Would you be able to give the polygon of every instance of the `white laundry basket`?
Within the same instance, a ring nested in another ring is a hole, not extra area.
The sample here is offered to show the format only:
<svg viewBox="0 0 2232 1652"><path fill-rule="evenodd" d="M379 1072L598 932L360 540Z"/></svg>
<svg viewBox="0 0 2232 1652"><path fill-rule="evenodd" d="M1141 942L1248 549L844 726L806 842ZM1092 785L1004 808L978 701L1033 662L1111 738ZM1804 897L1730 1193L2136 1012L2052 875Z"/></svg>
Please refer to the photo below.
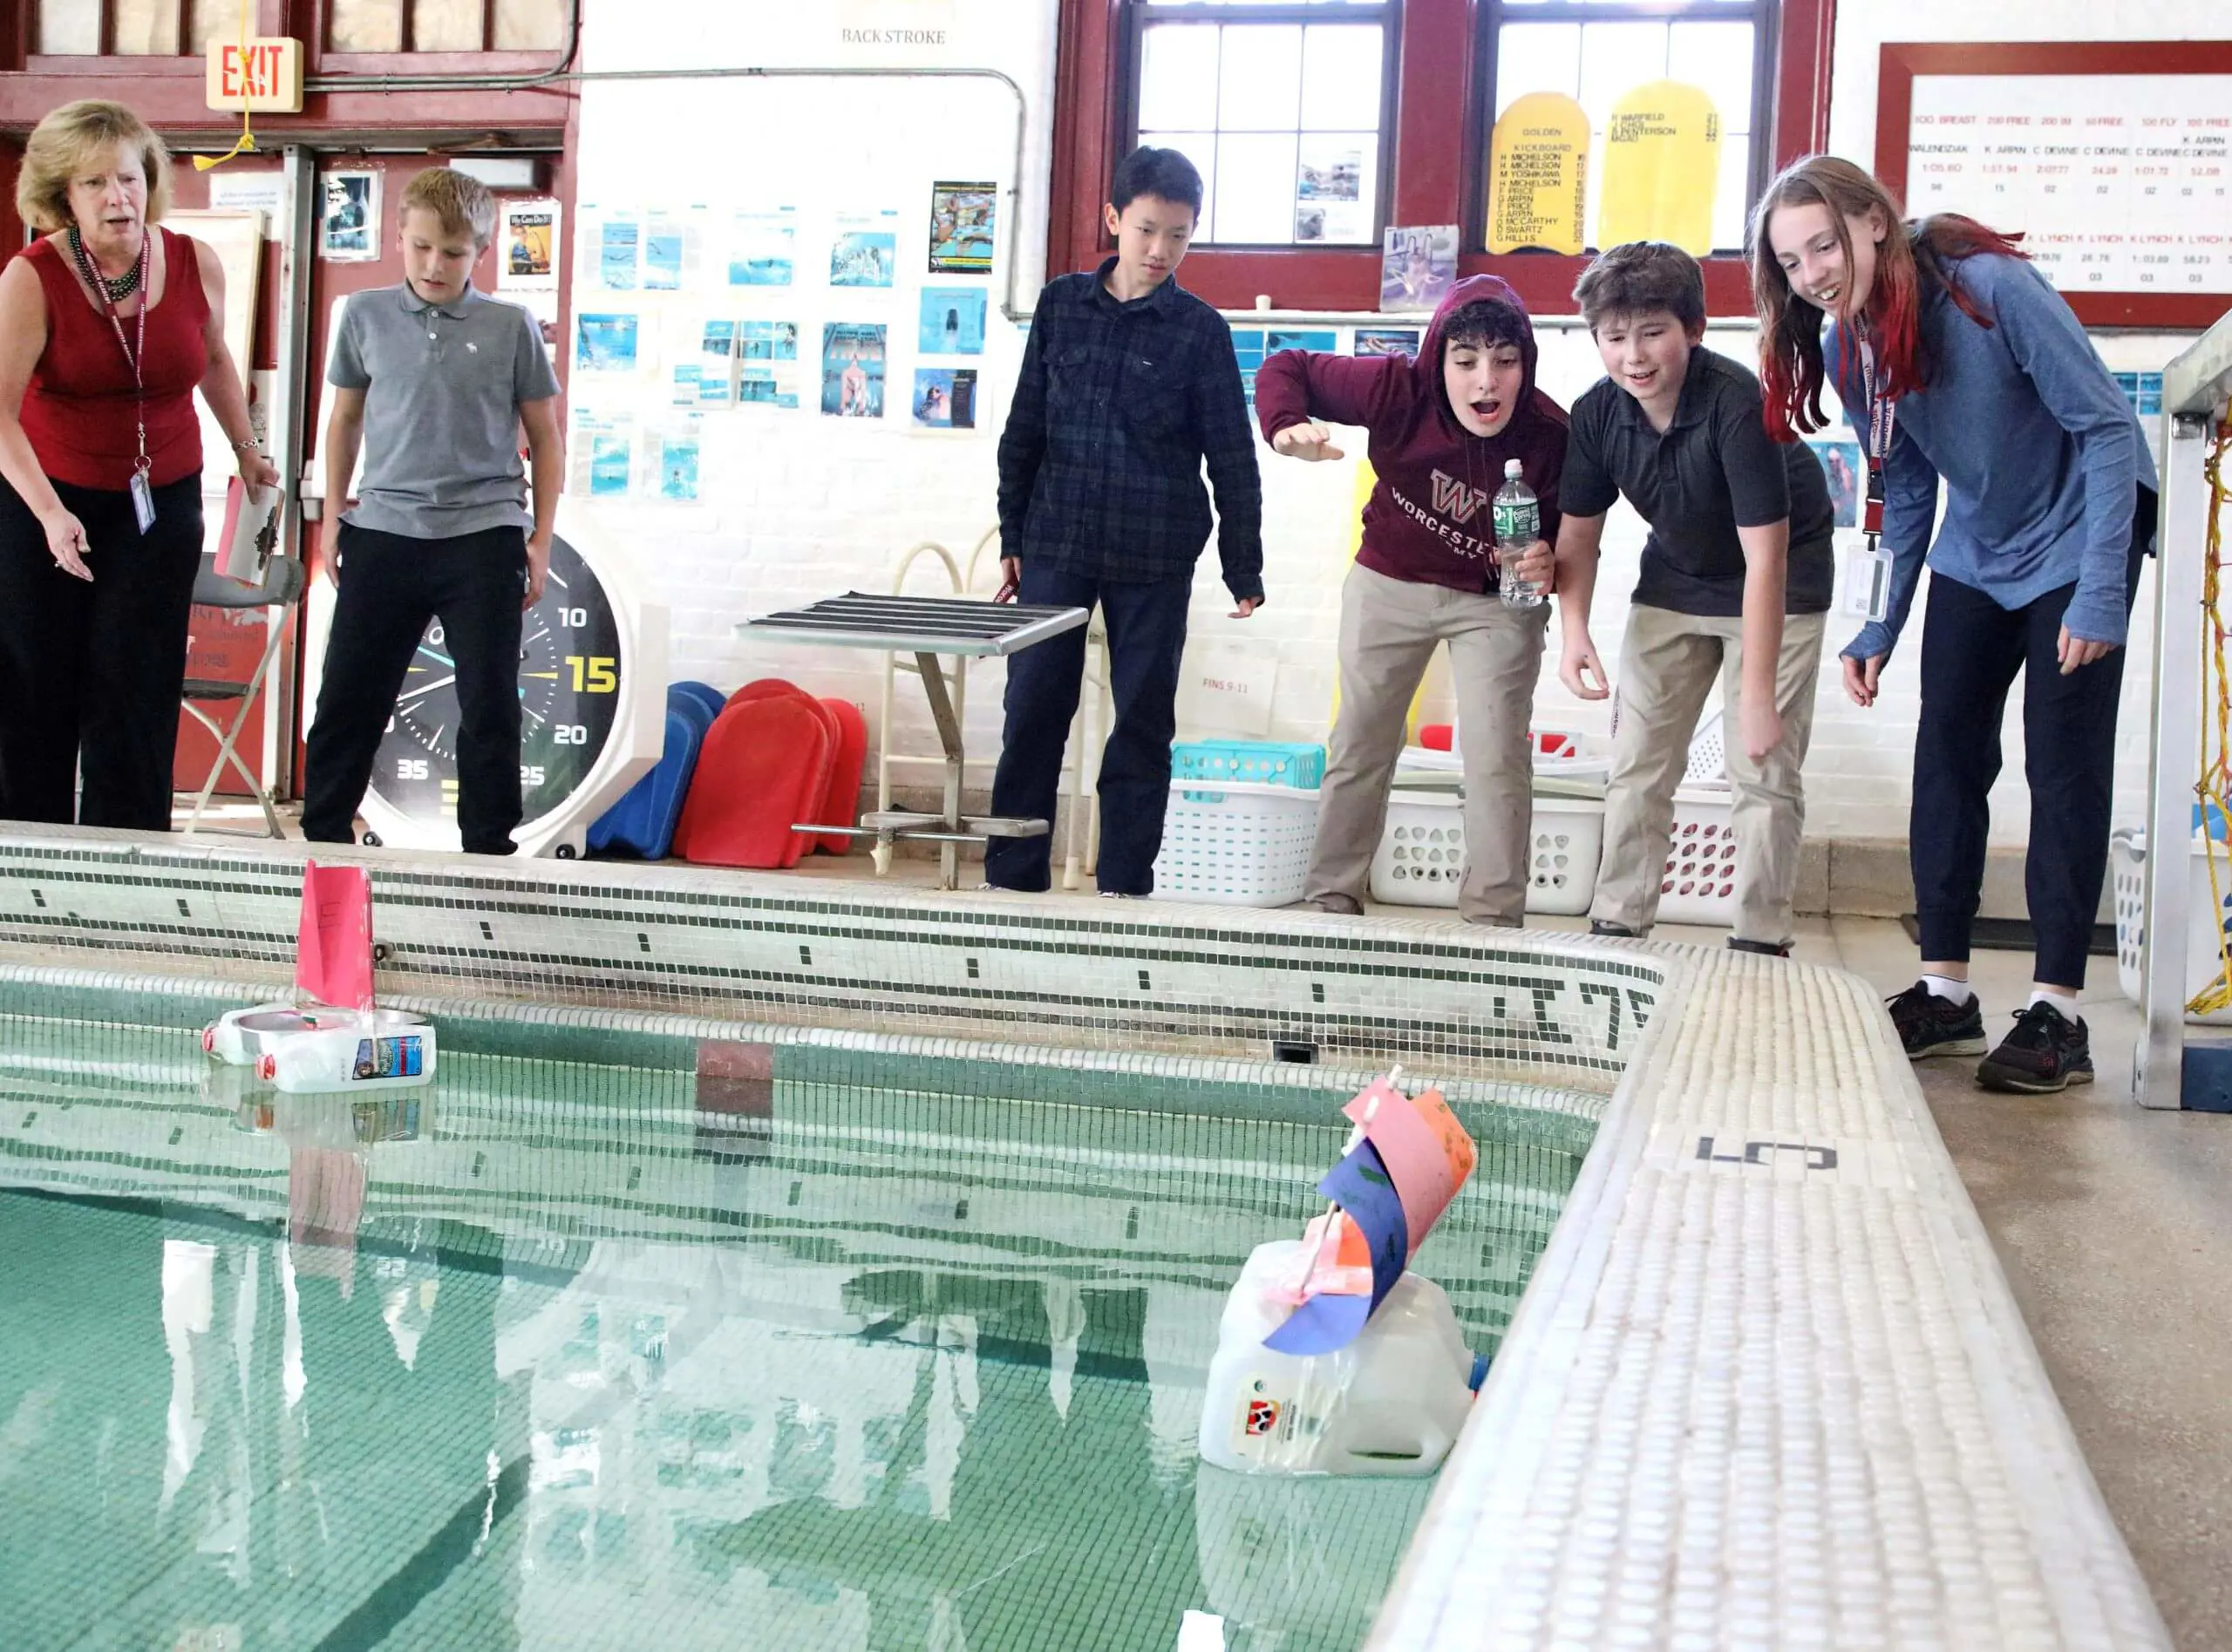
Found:
<svg viewBox="0 0 2232 1652"><path fill-rule="evenodd" d="M2222 894L2213 897L2206 846L2196 838L2189 849L2188 918L2184 991L2188 1001L2215 980L2222 967L2219 951L2220 935L2232 928L2232 867L2220 846L2217 883ZM2136 1005L2143 997L2141 967L2146 931L2144 909L2147 833L2142 829L2125 829L2113 834L2111 864L2119 983L2126 996ZM2232 1010L2185 1016L2188 1023L2214 1025L2232 1024ZM2217 901L2224 902L2212 923L2211 912Z"/></svg>
<svg viewBox="0 0 2232 1652"><path fill-rule="evenodd" d="M1461 802L1444 794L1398 792L1391 793L1387 821L1371 869L1371 898L1384 904L1456 908L1466 860ZM1604 805L1599 799L1540 797L1534 799L1526 911L1541 915L1578 915L1589 910L1603 841Z"/></svg>
<svg viewBox="0 0 2232 1652"><path fill-rule="evenodd" d="M1302 899L1316 830L1319 792L1283 785L1237 782L1207 785L1199 780L1181 780L1171 785L1161 848L1153 868L1156 899L1260 908L1283 907Z"/></svg>
<svg viewBox="0 0 2232 1652"><path fill-rule="evenodd" d="M1732 822L1732 798L1727 788L1686 785L1676 792L1672 830L1657 917L1658 922L1733 928L1736 917L1735 887L1738 845Z"/></svg>

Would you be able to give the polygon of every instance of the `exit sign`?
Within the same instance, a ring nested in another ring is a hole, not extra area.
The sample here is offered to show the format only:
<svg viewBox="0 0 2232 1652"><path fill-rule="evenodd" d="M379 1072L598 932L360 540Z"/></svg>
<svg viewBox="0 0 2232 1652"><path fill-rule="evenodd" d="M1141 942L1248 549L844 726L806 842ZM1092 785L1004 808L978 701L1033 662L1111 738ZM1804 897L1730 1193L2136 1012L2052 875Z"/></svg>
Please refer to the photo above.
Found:
<svg viewBox="0 0 2232 1652"><path fill-rule="evenodd" d="M303 107L303 78L299 40L281 37L209 44L207 51L206 105L214 111L299 113Z"/></svg>

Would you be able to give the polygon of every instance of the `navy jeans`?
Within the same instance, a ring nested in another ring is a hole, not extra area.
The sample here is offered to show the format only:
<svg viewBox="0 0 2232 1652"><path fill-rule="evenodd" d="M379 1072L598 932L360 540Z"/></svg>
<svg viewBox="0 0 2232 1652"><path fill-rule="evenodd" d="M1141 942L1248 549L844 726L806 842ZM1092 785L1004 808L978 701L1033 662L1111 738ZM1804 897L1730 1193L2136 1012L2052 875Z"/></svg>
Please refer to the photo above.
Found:
<svg viewBox="0 0 2232 1652"><path fill-rule="evenodd" d="M2037 948L2034 980L2074 990L2081 989L2107 860L2120 694L2127 649L2120 649L2065 676L2058 667L2058 642L2064 612L2075 586L2059 587L2018 609L2005 610L1983 592L1940 574L1932 574L1923 634L1910 839L1921 954L1924 960L1966 961L1981 892L1990 821L1988 795L2003 764L2000 737L2007 694L2018 671L2024 674L2025 765L2031 809L2025 894ZM2143 558L2153 547L2156 495L2140 487L2127 573L2127 603L2133 599Z"/></svg>
<svg viewBox="0 0 2232 1652"><path fill-rule="evenodd" d="M1193 580L1191 571L1154 581L1119 581L1073 574L1025 561L1017 595L1023 603L1102 608L1107 638L1115 723L1103 750L1099 781L1101 826L1098 880L1101 891L1140 895L1151 893L1168 799L1175 699ZM1080 697L1087 628L1079 628L1020 652L1009 661L1003 747L991 793L994 814L1053 820L1066 741ZM1001 888L1038 893L1050 888L1051 836L993 840L986 846L985 880Z"/></svg>

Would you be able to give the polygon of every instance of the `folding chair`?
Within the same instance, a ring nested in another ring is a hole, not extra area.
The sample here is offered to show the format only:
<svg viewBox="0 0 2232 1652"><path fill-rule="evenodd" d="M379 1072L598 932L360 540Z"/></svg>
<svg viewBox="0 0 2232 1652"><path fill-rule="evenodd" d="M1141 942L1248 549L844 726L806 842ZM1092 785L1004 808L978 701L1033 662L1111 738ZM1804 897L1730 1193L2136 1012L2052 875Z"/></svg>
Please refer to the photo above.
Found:
<svg viewBox="0 0 2232 1652"><path fill-rule="evenodd" d="M182 687L182 708L219 740L219 751L184 829L194 833L228 762L237 772L262 807L269 837L281 840L285 834L269 793L236 751L236 742L279 652L286 626L268 624L266 646L250 677L244 682L187 677ZM298 602L307 584L303 564L297 560L274 555L265 562L259 584L245 584L217 573L214 557L204 556L194 590L194 605L236 611L255 608L284 610ZM198 702L237 702L229 727L221 728Z"/></svg>

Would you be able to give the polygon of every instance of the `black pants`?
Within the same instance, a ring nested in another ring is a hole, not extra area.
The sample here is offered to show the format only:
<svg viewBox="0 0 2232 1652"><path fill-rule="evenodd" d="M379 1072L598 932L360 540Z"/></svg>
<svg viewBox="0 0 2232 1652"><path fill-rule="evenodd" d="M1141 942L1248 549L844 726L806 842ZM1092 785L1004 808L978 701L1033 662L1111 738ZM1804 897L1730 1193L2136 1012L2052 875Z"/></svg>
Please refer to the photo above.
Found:
<svg viewBox="0 0 2232 1652"><path fill-rule="evenodd" d="M1924 961L1966 961L1981 892L1989 827L1988 794L2002 767L2001 734L2006 697L2018 672L2024 673L2024 745L2031 812L2025 894L2037 948L2034 980L2073 990L2082 989L2108 853L2119 700L2127 651L2120 648L2065 676L2057 650L2063 615L2075 586L2059 588L2012 611L1973 588L1934 573L1923 632L1910 838L1921 953ZM2128 606L2154 535L2156 493L2140 486L2126 585Z"/></svg>
<svg viewBox="0 0 2232 1652"><path fill-rule="evenodd" d="M1108 642L1114 724L1103 750L1099 782L1101 829L1098 881L1103 891L1149 894L1168 802L1175 697L1193 581L1191 572L1153 581L1099 581L1024 561L1018 597L1024 603L1102 608ZM992 790L993 813L1053 820L1065 749L1080 693L1087 634L1082 626L1018 653L1009 661L1003 746ZM1050 887L1051 836L992 840L986 847L985 880L1004 888L1041 893Z"/></svg>
<svg viewBox="0 0 2232 1652"><path fill-rule="evenodd" d="M10 486L0 481L0 818L62 824L76 821L87 826L168 831L192 591L202 551L203 518L199 473L153 490L157 520L144 535L139 531L128 492L85 489L57 482L54 490L85 529L92 582L78 580L56 568L39 520Z"/></svg>
<svg viewBox="0 0 2232 1652"><path fill-rule="evenodd" d="M364 797L380 743L428 620L439 617L454 664L460 718L456 738L459 825L463 848L471 853L507 854L514 851L510 833L521 819L520 653L526 563L524 530L508 527L445 539L421 540L342 525L338 591L315 719L307 741L303 829L310 841L351 843L355 813Z"/></svg>

